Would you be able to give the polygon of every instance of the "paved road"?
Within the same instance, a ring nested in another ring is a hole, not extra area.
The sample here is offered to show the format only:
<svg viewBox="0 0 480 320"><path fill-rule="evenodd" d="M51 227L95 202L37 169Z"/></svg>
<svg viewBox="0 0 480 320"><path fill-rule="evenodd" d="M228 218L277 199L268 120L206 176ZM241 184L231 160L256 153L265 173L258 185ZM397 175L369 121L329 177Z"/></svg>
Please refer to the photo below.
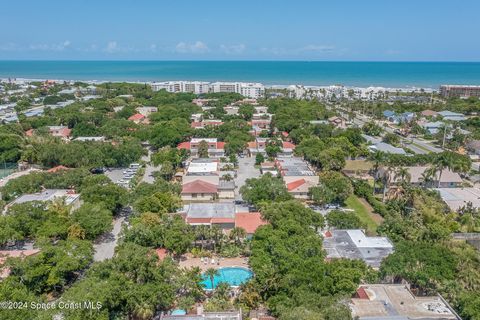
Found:
<svg viewBox="0 0 480 320"><path fill-rule="evenodd" d="M260 176L260 170L254 167L255 163L255 157L246 157L242 158L238 158L238 165L237 176L235 179L236 189L235 196L235 200L243 200L238 190L244 185L246 180L250 178L256 178Z"/></svg>
<svg viewBox="0 0 480 320"><path fill-rule="evenodd" d="M435 153L439 153L444 151L440 148L433 146L425 141L417 138L407 138L399 137L404 147L411 149L415 153L420 154ZM365 119L366 118L361 118L357 115L355 119L354 118L354 123L362 127L366 122L370 120L369 118ZM394 129L388 127L384 127L385 131L390 133L394 133Z"/></svg>
<svg viewBox="0 0 480 320"><path fill-rule="evenodd" d="M152 166L154 165L150 163L151 159L152 151L149 149L147 149L148 153L147 155L142 156L141 160L146 162L145 170L144 174L142 178L142 182L150 183L153 184L155 179L154 180L153 174L155 171L159 171L161 168L161 166Z"/></svg>
<svg viewBox="0 0 480 320"><path fill-rule="evenodd" d="M122 216L115 219L113 223L113 227L112 231L102 236L98 241L98 243L94 244L94 261L103 261L109 259L113 257L119 236L125 217Z"/></svg>

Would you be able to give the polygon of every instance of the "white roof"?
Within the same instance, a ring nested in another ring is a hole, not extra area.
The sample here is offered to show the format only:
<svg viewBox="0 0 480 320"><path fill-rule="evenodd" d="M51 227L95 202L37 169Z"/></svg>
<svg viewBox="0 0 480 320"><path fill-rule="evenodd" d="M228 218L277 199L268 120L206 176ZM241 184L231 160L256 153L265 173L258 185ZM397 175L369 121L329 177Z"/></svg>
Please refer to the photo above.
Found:
<svg viewBox="0 0 480 320"><path fill-rule="evenodd" d="M215 172L218 171L218 163L216 162L211 162L193 163L194 162L190 163L186 172L193 173L211 172Z"/></svg>
<svg viewBox="0 0 480 320"><path fill-rule="evenodd" d="M393 248L392 243L385 237L367 237L362 230L356 229L358 230L347 230L347 233L358 248Z"/></svg>
<svg viewBox="0 0 480 320"><path fill-rule="evenodd" d="M191 141L191 143L201 143L199 142L204 141L208 143L215 143L217 142L217 138L192 138Z"/></svg>

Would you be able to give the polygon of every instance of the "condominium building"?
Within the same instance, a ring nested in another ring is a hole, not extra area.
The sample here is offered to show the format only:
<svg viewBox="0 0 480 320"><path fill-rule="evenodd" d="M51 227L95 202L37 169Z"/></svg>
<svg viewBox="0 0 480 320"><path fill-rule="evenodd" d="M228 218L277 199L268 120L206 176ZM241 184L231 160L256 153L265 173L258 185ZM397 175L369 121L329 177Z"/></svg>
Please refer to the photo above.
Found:
<svg viewBox="0 0 480 320"><path fill-rule="evenodd" d="M441 85L440 88L440 93L443 97L447 98L456 97L466 98L471 97L480 97L480 86L466 85Z"/></svg>
<svg viewBox="0 0 480 320"><path fill-rule="evenodd" d="M248 98L256 99L264 96L265 90L264 85L260 83L254 83L232 82L215 82L210 84L210 91L216 93L222 93L220 92L229 93L238 93Z"/></svg>
<svg viewBox="0 0 480 320"><path fill-rule="evenodd" d="M189 92L197 94L209 93L209 82L191 81L167 81L165 82L155 82L150 84L153 91L159 91L164 89L168 92L172 93L181 92Z"/></svg>

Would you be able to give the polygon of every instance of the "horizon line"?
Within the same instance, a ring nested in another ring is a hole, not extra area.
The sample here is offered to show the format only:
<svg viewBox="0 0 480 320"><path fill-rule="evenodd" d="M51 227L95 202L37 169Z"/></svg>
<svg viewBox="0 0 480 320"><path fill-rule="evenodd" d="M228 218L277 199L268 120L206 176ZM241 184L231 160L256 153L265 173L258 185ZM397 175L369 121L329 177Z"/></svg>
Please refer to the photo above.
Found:
<svg viewBox="0 0 480 320"><path fill-rule="evenodd" d="M330 63L328 62L337 63L358 63L362 62L367 63L480 63L480 60L476 61L448 60L314 60L292 59L281 59L277 60L267 59L245 59L247 60L229 59L0 59L0 62L321 62Z"/></svg>

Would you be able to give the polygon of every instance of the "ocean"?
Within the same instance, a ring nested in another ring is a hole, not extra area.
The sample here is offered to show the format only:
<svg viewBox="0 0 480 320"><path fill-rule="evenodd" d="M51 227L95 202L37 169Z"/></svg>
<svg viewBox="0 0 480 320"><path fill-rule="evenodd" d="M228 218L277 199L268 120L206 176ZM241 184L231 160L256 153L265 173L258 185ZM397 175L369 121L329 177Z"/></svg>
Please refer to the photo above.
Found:
<svg viewBox="0 0 480 320"><path fill-rule="evenodd" d="M303 61L0 61L0 78L54 79L71 80L124 81L155 81L178 80L223 81L237 81L260 82L266 85L283 85L298 84L315 86L339 84L358 87L379 86L400 88L409 87L438 88L440 84L461 84L480 85L480 62L345 62Z"/></svg>

